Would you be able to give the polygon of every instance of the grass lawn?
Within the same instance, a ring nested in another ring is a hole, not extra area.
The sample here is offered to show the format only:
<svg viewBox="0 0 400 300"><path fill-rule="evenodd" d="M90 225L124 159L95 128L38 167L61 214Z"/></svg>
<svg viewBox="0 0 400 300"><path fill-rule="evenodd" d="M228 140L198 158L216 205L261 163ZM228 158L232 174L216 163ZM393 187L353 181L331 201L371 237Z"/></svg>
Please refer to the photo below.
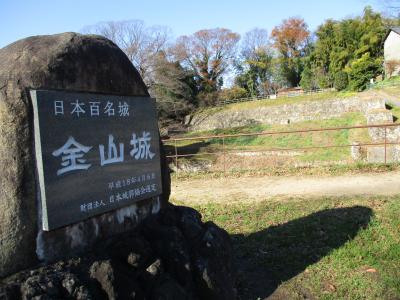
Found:
<svg viewBox="0 0 400 300"><path fill-rule="evenodd" d="M231 235L237 272L237 286L241 299L262 299L269 296L273 299L400 299L400 196L394 197L371 197L305 199L299 198L266 200L258 203L208 204L194 207L203 214L203 219L214 222L226 230Z"/></svg>
<svg viewBox="0 0 400 300"><path fill-rule="evenodd" d="M335 99L343 99L357 96L358 92L348 91L327 91L327 92L291 97L280 97L276 99L263 99L256 101L252 101L229 104L223 106L206 108L198 111L197 114L202 114L206 115L225 110L232 110L236 111L246 109L251 109L268 106L277 106L291 104L296 104L304 102L317 101L323 101ZM375 83L371 88L373 90L383 90L390 95L398 97L400 90L400 76L395 76L383 81Z"/></svg>
<svg viewBox="0 0 400 300"><path fill-rule="evenodd" d="M381 90L385 92L387 94L392 96L396 98L398 98L400 93L400 76L395 76L380 82L375 83L373 87L370 89L375 90Z"/></svg>
<svg viewBox="0 0 400 300"><path fill-rule="evenodd" d="M354 141L362 142L366 142L370 141L368 134L367 129L359 129L351 131L347 130L303 133L298 133L279 135L255 136L232 138L224 139L228 149L238 149L250 150L255 147L259 149L272 148L281 148L285 149L290 148L313 147L327 145L334 145L336 146L349 144ZM228 134L269 131L289 131L305 129L314 129L334 127L361 125L367 124L365 118L361 113L348 113L341 117L324 120L308 121L294 124L282 125L258 125L251 127L236 128L225 130L214 130L210 134ZM322 149L307 151L297 159L303 161L333 161L347 159L350 154L350 148L333 148L329 149ZM222 142L219 140L211 140L211 143Z"/></svg>

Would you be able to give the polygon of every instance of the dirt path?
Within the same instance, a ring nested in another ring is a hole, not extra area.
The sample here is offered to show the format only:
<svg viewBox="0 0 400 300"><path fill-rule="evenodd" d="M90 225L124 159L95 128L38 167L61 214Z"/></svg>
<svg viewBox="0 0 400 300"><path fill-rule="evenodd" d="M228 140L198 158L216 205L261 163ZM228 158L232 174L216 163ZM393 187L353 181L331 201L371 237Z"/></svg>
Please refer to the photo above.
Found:
<svg viewBox="0 0 400 300"><path fill-rule="evenodd" d="M209 179L196 179L185 181L172 181L172 199L182 202L189 203L204 203L212 201L230 202L247 199L249 201L257 201L278 196L285 196L289 197L294 196L331 196L354 195L389 195L400 194L400 172L392 172L388 173L382 173L370 174L321 177L251 177L231 178Z"/></svg>

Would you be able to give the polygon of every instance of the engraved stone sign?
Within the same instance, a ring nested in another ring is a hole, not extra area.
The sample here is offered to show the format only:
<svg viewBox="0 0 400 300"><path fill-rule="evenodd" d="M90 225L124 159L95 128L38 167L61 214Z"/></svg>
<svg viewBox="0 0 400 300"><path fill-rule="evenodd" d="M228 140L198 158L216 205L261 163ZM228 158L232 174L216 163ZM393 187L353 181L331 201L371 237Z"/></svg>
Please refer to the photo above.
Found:
<svg viewBox="0 0 400 300"><path fill-rule="evenodd" d="M146 199L162 194L161 179L159 137L155 103L155 99L144 97L121 96L49 90L31 90L31 95L34 112L34 122L35 152L42 209L43 229L50 230L80 221L89 217L131 204L142 199Z"/></svg>

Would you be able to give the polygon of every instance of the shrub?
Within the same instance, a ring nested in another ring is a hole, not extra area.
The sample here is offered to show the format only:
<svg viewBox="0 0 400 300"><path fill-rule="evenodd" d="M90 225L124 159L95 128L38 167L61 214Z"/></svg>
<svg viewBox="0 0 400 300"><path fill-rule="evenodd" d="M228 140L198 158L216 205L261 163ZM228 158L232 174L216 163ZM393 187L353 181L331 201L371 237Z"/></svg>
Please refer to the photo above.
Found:
<svg viewBox="0 0 400 300"><path fill-rule="evenodd" d="M235 99L244 98L248 96L248 94L247 90L241 87L237 86L233 86L233 87L225 89L223 89L220 93L220 99L227 100Z"/></svg>
<svg viewBox="0 0 400 300"><path fill-rule="evenodd" d="M218 103L219 99L219 92L217 91L213 91L215 92L200 92L197 96L198 105L201 107L205 107L214 106Z"/></svg>
<svg viewBox="0 0 400 300"><path fill-rule="evenodd" d="M347 73L343 71L339 71L339 72L335 74L334 79L334 85L335 89L339 91L343 90L347 88L349 82Z"/></svg>
<svg viewBox="0 0 400 300"><path fill-rule="evenodd" d="M389 77L396 75L395 73L397 70L397 74L399 72L398 70L400 67L400 61L398 60L389 60L385 62L385 68L386 74L385 74L387 78L391 78Z"/></svg>
<svg viewBox="0 0 400 300"><path fill-rule="evenodd" d="M349 79L349 84L351 89L355 91L360 91L365 89L369 83L370 79L374 78L382 69L382 58L375 59L371 58L369 52L368 52L364 54L363 53L362 57L354 61L348 69Z"/></svg>

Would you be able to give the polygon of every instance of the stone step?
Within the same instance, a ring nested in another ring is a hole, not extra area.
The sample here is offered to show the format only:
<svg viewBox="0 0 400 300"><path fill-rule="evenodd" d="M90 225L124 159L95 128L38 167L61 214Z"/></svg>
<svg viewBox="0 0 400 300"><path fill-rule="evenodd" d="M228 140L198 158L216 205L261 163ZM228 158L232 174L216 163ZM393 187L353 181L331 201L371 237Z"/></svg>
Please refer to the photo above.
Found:
<svg viewBox="0 0 400 300"><path fill-rule="evenodd" d="M373 146L367 147L366 152L366 158L369 163L384 163L385 161L385 148L382 144L382 146ZM400 145L387 145L386 148L386 162L388 163L395 162L399 162L400 160Z"/></svg>
<svg viewBox="0 0 400 300"><path fill-rule="evenodd" d="M390 110L389 110L385 108L376 108L372 109L367 110L367 112L365 113L369 114L380 113L384 112L388 112L389 111L390 113Z"/></svg>
<svg viewBox="0 0 400 300"><path fill-rule="evenodd" d="M375 124L380 124L393 123L394 120L393 115L389 110L380 109L378 110L370 110L366 115L367 123L368 125Z"/></svg>

